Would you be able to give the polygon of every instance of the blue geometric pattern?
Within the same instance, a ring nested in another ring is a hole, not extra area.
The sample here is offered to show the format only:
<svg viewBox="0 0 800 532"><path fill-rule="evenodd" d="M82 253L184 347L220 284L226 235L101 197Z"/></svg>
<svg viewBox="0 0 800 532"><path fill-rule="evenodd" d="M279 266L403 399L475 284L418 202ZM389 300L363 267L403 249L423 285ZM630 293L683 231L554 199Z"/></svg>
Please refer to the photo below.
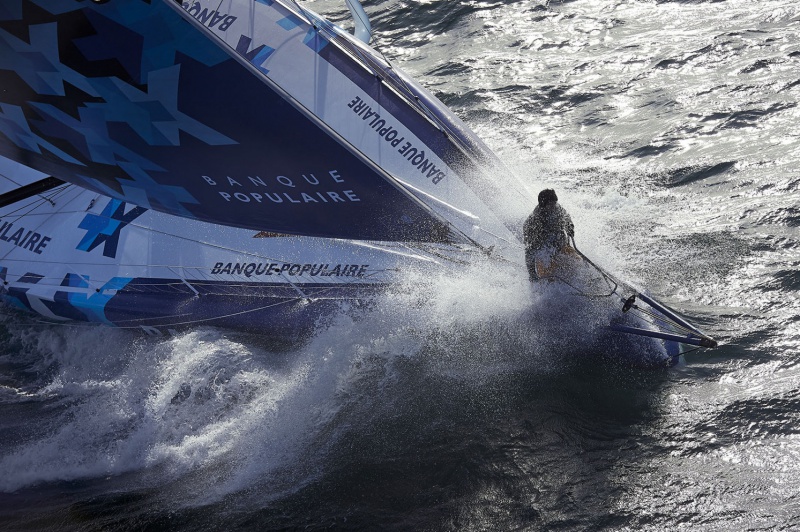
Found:
<svg viewBox="0 0 800 532"><path fill-rule="evenodd" d="M98 30L98 34L91 36L77 39L73 41L84 56L91 61L116 60L121 64L131 78L141 81L142 77L142 62L137 45L143 41L143 36L93 11L87 11L86 15L93 27ZM100 35L106 36L101 39Z"/></svg>
<svg viewBox="0 0 800 532"><path fill-rule="evenodd" d="M105 308L107 304L117 293L105 293L110 290L117 291L122 289L134 278L120 277L114 277L103 285L98 291L90 295L83 293L74 293L70 292L66 293L68 302L86 316L87 321L104 323L108 325L114 325L107 318L105 314ZM89 276L83 276L87 281Z"/></svg>
<svg viewBox="0 0 800 532"><path fill-rule="evenodd" d="M74 164L83 165L78 161L49 142L31 131L29 123L20 107L10 104L0 103L0 131L19 147L40 154L42 153L40 148L44 148L67 162Z"/></svg>
<svg viewBox="0 0 800 532"><path fill-rule="evenodd" d="M89 212L80 223L79 228L87 230L86 234L76 248L83 251L90 252L102 243L104 244L103 255L115 259L121 230L148 209L140 207L135 207L125 214L126 203L112 198L99 216Z"/></svg>
<svg viewBox="0 0 800 532"><path fill-rule="evenodd" d="M59 15L81 9L80 3L70 2L65 2L58 0L34 0L34 3L38 5L52 14ZM5 2L7 1L13 4L22 4L24 0L2 0Z"/></svg>
<svg viewBox="0 0 800 532"><path fill-rule="evenodd" d="M324 237L384 240L440 241L451 233L436 215L363 159L359 152L326 131L306 109L231 57L231 51L209 32L253 31L242 24L246 16L217 12L221 5L201 7L189 0L183 12L173 0L0 0L0 154L62 179L131 204L185 217L253 229ZM275 44L252 43L253 35L240 37L236 51L265 75L283 44L290 42L349 61L347 55L327 46L329 22L308 13L319 32L279 3L268 0L252 0L261 16L273 21L268 33L277 35ZM112 254L117 226L89 219L83 228L93 234L80 244L87 251L103 242L105 251ZM318 83L319 75L309 72L309 84ZM306 175L330 176L315 182ZM326 55L318 65L333 64ZM203 28L186 19L194 15Z"/></svg>
<svg viewBox="0 0 800 532"><path fill-rule="evenodd" d="M197 32L186 32L185 22L173 14L171 9L162 2L112 2L108 5L98 6L102 11L88 12L90 20L97 30L105 36L108 32L100 31L109 27L109 20L119 27L134 33L141 40L136 47L128 40L129 49L125 53L136 51L141 66L138 81L143 81L149 71L168 67L176 63L176 54L184 55L207 66L214 66L229 59L228 55L218 47L211 45L203 35ZM70 3L63 0L34 0L34 2L50 10L45 4L65 6ZM72 9L85 11L85 2L74 2ZM83 45L91 46L95 44L90 40ZM100 41L101 46L106 41Z"/></svg>
<svg viewBox="0 0 800 532"><path fill-rule="evenodd" d="M259 70L266 74L270 71L262 66L266 60L275 50L265 45L263 46L251 61Z"/></svg>
<svg viewBox="0 0 800 532"><path fill-rule="evenodd" d="M29 26L30 43L27 43L4 31L0 31L0 69L13 70L33 89L39 94L46 95L65 95L64 81L93 96L97 95L86 78L60 62L57 36L58 29L56 23Z"/></svg>
<svg viewBox="0 0 800 532"><path fill-rule="evenodd" d="M288 31L292 30L299 27L303 25L303 21L298 17L294 15L288 15L288 16L278 21L277 24L284 29Z"/></svg>
<svg viewBox="0 0 800 532"><path fill-rule="evenodd" d="M269 74L269 70L263 66L264 61L276 50L263 44L252 50L249 49L252 39L242 34L235 50L244 57L265 74Z"/></svg>
<svg viewBox="0 0 800 532"><path fill-rule="evenodd" d="M318 30L311 28L307 33L303 41L306 45L317 53L318 53L323 49L329 44L329 40L322 35L320 33Z"/></svg>
<svg viewBox="0 0 800 532"><path fill-rule="evenodd" d="M185 208L183 204L200 204L184 187L163 185L155 181L138 166L131 163L119 163L118 166L125 170L135 181L119 180L125 196L132 199L134 204L152 208L156 205L156 210L165 210L185 217L194 218L193 214Z"/></svg>
<svg viewBox="0 0 800 532"><path fill-rule="evenodd" d="M323 28L331 33L335 31L332 23L325 19L314 15L310 13L307 13L313 23L313 27L309 28L303 40L304 44L313 50L318 53L328 45L330 41L320 33L319 28ZM278 25L288 31L300 26L301 21L292 15L279 21Z"/></svg>
<svg viewBox="0 0 800 532"><path fill-rule="evenodd" d="M27 297L28 288L13 287L9 288L3 298L13 306L25 310L32 310ZM29 284L36 284L45 277L41 275L28 272L19 278L18 283Z"/></svg>
<svg viewBox="0 0 800 532"><path fill-rule="evenodd" d="M190 134L209 145L235 144L235 141L219 133L186 115L178 110L178 85L180 77L180 65L174 65L149 72L147 79L148 92L144 92L115 78L104 78L93 81L93 85L105 103L86 103L88 108L101 110L106 121L128 124L148 145L180 145L179 130Z"/></svg>
<svg viewBox="0 0 800 532"><path fill-rule="evenodd" d="M0 4L0 20L19 20L22 16L22 8L21 1L5 1Z"/></svg>
<svg viewBox="0 0 800 532"><path fill-rule="evenodd" d="M184 187L163 185L156 182L138 166L130 163L118 163L119 167L126 171L133 180L115 179L122 190L121 194L101 181L85 176L78 176L92 185L93 188L108 196L125 200L136 205L156 210L162 210L180 215L189 218L196 218L183 204L200 204Z"/></svg>
<svg viewBox="0 0 800 532"><path fill-rule="evenodd" d="M89 286L88 282L89 278L88 276L84 277L84 276L73 273L67 273L62 281L61 286L69 287L84 288L88 288Z"/></svg>

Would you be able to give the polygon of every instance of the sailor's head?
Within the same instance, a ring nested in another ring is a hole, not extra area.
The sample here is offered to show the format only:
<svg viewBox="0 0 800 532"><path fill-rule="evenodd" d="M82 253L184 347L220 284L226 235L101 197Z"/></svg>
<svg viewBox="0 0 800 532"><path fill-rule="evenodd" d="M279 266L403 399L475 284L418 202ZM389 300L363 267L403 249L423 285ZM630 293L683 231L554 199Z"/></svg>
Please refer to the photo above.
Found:
<svg viewBox="0 0 800 532"><path fill-rule="evenodd" d="M544 189L539 193L538 198L538 202L540 206L545 206L549 204L557 202L558 198L555 191L552 189Z"/></svg>

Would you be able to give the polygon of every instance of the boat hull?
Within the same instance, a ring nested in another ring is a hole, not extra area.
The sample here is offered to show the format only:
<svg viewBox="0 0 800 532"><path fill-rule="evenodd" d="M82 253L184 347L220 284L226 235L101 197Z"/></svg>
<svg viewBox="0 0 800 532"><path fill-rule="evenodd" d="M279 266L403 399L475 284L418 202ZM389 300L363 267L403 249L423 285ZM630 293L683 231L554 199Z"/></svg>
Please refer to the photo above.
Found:
<svg viewBox="0 0 800 532"><path fill-rule="evenodd" d="M28 310L54 322L93 322L123 328L143 329L150 332L204 325L256 332L278 339L303 337L344 308L359 308L383 290L405 268L436 264L450 247L437 245L436 257L407 245L358 242L294 236L217 226L148 210L71 185L64 185L0 207L0 277L2 298L13 307ZM6 159L0 159L0 174L8 178L0 184L0 194L41 180L44 175Z"/></svg>

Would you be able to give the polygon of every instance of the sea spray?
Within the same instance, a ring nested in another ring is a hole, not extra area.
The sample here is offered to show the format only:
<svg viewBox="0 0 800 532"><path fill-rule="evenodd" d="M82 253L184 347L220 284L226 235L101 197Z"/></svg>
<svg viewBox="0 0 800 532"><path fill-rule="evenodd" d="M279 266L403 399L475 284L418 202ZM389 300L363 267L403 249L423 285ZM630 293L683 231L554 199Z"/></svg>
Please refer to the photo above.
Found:
<svg viewBox="0 0 800 532"><path fill-rule="evenodd" d="M257 349L227 339L223 333L213 330L199 330L172 339L156 341L108 329L86 329L44 328L39 338L52 338L50 344L67 347L63 352L49 352L40 339L38 349L43 356L58 359L52 380L41 387L38 396L43 400L54 400L65 405L67 411L55 412L48 421L51 433L37 441L30 442L2 456L0 464L3 491L11 491L37 483L115 475L158 466L171 478L226 462L253 430L273 432L272 456L280 456L282 446L291 447L295 440L269 428L278 404L304 382L306 369L302 361L286 367L274 367ZM101 349L97 330L115 349L113 356L114 364L108 365L109 353ZM280 466L262 455L260 460L266 469Z"/></svg>

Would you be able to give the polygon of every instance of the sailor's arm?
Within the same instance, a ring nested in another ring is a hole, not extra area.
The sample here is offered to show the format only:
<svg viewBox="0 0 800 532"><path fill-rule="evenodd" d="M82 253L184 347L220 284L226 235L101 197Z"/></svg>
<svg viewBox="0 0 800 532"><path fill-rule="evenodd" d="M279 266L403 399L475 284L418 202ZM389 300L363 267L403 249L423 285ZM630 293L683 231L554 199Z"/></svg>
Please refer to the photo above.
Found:
<svg viewBox="0 0 800 532"><path fill-rule="evenodd" d="M535 237L534 238L535 231L534 226L535 222L535 218L534 214L530 214L523 224L523 242L526 248L526 249L532 247L532 243Z"/></svg>
<svg viewBox="0 0 800 532"><path fill-rule="evenodd" d="M563 228L566 232L569 237L574 237L574 225L570 215L562 206L561 211L563 218Z"/></svg>

